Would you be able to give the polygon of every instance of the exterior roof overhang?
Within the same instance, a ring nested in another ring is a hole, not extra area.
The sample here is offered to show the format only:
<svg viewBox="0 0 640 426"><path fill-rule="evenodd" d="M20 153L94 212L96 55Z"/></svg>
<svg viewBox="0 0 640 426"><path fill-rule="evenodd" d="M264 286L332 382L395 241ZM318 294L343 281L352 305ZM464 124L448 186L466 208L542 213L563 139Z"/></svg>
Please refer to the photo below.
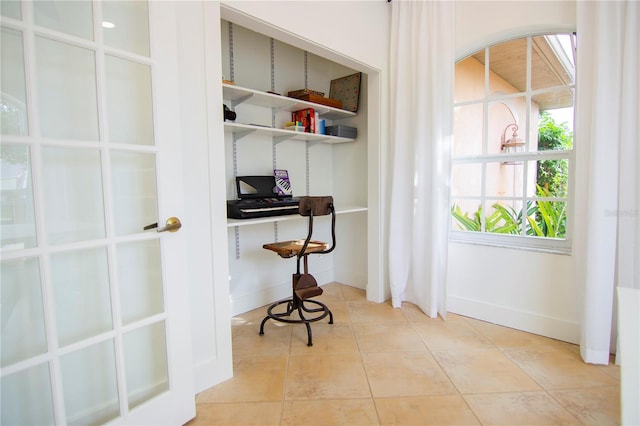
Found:
<svg viewBox="0 0 640 426"><path fill-rule="evenodd" d="M573 57L569 56L556 36L534 36L532 40L531 73L532 100L538 104L541 110L555 109L574 106L574 91L568 89L537 93L537 89L544 89L575 84L575 67ZM526 92L526 84L527 38L522 38L499 44L489 48L489 56L490 70L522 92ZM483 50L471 56L485 65L485 53Z"/></svg>

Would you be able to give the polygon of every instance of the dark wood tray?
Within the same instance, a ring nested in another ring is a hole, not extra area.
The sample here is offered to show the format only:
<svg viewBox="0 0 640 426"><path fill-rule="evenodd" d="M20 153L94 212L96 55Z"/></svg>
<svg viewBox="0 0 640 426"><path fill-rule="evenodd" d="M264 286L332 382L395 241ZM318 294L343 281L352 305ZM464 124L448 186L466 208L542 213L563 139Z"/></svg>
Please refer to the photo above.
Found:
<svg viewBox="0 0 640 426"><path fill-rule="evenodd" d="M344 107L341 101L329 98L322 97L315 94L302 94L294 97L294 98L323 105L341 109Z"/></svg>

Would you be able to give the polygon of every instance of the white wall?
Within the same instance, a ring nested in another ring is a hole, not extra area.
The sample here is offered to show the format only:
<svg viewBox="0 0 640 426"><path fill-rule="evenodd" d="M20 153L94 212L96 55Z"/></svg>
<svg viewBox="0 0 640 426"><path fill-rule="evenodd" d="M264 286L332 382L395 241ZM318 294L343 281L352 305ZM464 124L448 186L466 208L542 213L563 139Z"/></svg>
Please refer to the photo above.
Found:
<svg viewBox="0 0 640 426"><path fill-rule="evenodd" d="M388 81L390 5L384 0L334 1L222 1L222 16L238 24L348 67L367 74L367 87L361 90L368 95L366 132L368 193L365 197L368 203L367 221L369 225L367 232L367 297L371 300L381 302L389 297L389 290L386 284L386 253L383 228L386 205L384 196L388 135ZM348 265L343 265L340 276L350 276ZM312 23L300 17L312 17ZM353 277L361 282L365 277Z"/></svg>
<svg viewBox="0 0 640 426"><path fill-rule="evenodd" d="M450 243L447 290L449 311L489 321L575 343L579 340L579 305L580 293L574 277L573 256L459 243ZM574 31L576 27L575 1L529 2L496 2L462 1L456 3L456 59L461 59L488 45L524 35L554 31Z"/></svg>
<svg viewBox="0 0 640 426"><path fill-rule="evenodd" d="M389 6L384 0L334 1L329 2L317 0L302 1L221 1L225 6L284 30L290 34L291 39L284 39L280 33L277 38L281 41L295 45L302 39L315 44L323 52L313 52L329 59L342 62L346 56L357 63L383 70L388 69L389 23ZM337 56L331 57L327 55L326 49L334 51ZM355 64L344 64L356 68Z"/></svg>
<svg viewBox="0 0 640 426"><path fill-rule="evenodd" d="M456 59L461 59L489 45L520 36L551 31L576 31L576 1L557 0L546 1L456 1Z"/></svg>

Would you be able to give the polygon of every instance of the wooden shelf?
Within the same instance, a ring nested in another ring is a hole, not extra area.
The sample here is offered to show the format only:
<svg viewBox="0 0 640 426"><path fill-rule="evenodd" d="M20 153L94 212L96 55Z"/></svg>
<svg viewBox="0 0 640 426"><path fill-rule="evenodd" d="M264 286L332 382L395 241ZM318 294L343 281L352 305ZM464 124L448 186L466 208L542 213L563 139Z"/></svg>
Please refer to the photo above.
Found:
<svg viewBox="0 0 640 426"><path fill-rule="evenodd" d="M307 108L312 108L319 113L320 117L328 119L337 119L351 117L356 115L356 113L323 105L278 95L263 92L251 89L223 83L223 99L230 101L232 108L245 102L253 105L272 108L280 110L292 112Z"/></svg>
<svg viewBox="0 0 640 426"><path fill-rule="evenodd" d="M276 216L247 219L237 219L227 218L227 228L239 226L245 226L258 224L278 222L294 220L305 220L308 218L293 213L292 215ZM335 210L337 215L361 212L366 212L368 207L356 206L344 206Z"/></svg>
<svg viewBox="0 0 640 426"><path fill-rule="evenodd" d="M356 139L319 134L300 132L263 126L230 122L224 122L225 133L235 134L237 139L251 134L275 137L277 141L294 140L332 144L339 143L352 142Z"/></svg>

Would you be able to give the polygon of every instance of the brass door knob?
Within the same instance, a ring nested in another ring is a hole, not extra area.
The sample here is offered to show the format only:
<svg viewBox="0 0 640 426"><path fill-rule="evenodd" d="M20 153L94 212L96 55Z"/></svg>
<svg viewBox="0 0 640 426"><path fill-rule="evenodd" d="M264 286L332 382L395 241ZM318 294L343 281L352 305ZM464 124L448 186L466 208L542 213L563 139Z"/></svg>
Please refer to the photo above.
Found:
<svg viewBox="0 0 640 426"><path fill-rule="evenodd" d="M158 229L158 224L156 223L151 224L144 227L143 229L146 230L157 228L157 232L176 232L180 229L182 225L180 220L176 217L171 217L167 219L164 227Z"/></svg>

